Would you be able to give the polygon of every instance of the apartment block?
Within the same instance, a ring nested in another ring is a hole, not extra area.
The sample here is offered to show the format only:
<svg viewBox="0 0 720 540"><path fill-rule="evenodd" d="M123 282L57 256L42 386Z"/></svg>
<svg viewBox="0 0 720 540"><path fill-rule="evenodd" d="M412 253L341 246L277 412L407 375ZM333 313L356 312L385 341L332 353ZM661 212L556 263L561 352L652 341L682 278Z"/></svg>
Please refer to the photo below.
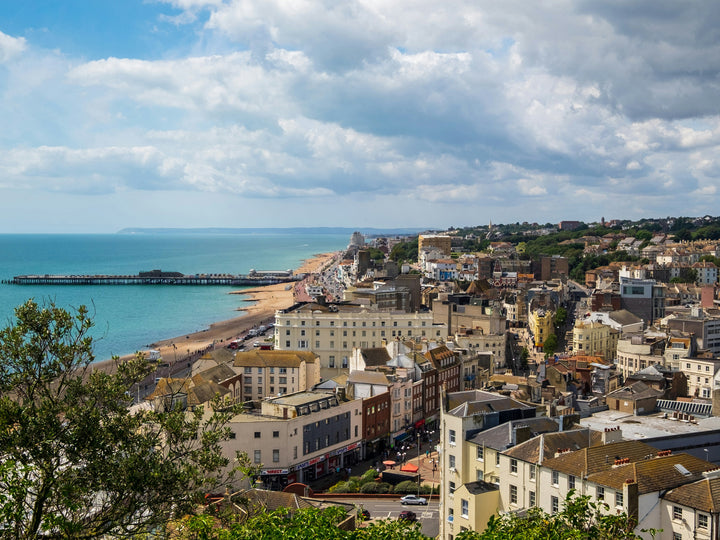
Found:
<svg viewBox="0 0 720 540"><path fill-rule="evenodd" d="M237 450L246 452L252 463L261 468L261 479L265 485L273 489L279 489L292 482L307 482L334 472L337 467L348 467L361 459L363 405L361 400L347 400L333 392L299 392L280 397L260 401L257 407L232 418L228 424L232 434L230 440L222 442L223 450L229 457L234 457Z"/></svg>
<svg viewBox="0 0 720 540"><path fill-rule="evenodd" d="M608 326L599 322L589 321L580 319L576 321L573 330L573 339L572 343L573 351L577 354L593 356L599 356L603 359L612 361L615 357L620 333Z"/></svg>
<svg viewBox="0 0 720 540"><path fill-rule="evenodd" d="M318 356L309 351L250 350L237 352L233 362L233 367L236 372L242 374L242 400L245 401L283 394L288 394L308 390L320 382L320 362Z"/></svg>
<svg viewBox="0 0 720 540"><path fill-rule="evenodd" d="M471 518L475 520L489 512L488 516L494 512L493 501L497 501L497 491L477 475L476 469L465 465L477 458L477 446L467 443L468 439L483 431L511 421L536 417L536 409L505 396L483 391L475 390L444 395L446 403L442 409L440 423L439 467L441 475L440 510L440 538L449 539L456 535L464 528L470 528ZM475 490L483 499L482 503L469 496ZM482 459L495 459L489 455ZM481 483L471 485L474 481Z"/></svg>
<svg viewBox="0 0 720 540"><path fill-rule="evenodd" d="M354 348L374 348L381 347L389 341L397 339L431 340L444 338L446 334L445 325L434 323L431 312L411 312L375 309L365 306L338 304L324 305L313 303L301 303L284 310L277 310L275 318L275 350L288 350L311 351L320 358L320 376L325 379L348 373L350 357Z"/></svg>

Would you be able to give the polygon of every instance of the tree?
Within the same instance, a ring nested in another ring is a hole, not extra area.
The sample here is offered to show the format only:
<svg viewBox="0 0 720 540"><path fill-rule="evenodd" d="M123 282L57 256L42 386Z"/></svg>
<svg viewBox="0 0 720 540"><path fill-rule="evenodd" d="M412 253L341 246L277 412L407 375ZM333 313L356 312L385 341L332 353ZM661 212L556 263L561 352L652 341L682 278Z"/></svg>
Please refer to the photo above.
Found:
<svg viewBox="0 0 720 540"><path fill-rule="evenodd" d="M519 359L520 361L520 365L521 369L526 370L528 366L528 359L530 355L528 348L524 346L521 350L520 353Z"/></svg>
<svg viewBox="0 0 720 540"><path fill-rule="evenodd" d="M555 352L557 348L558 342L557 336L554 334L550 334L544 341L543 346L543 350L546 357L551 356Z"/></svg>
<svg viewBox="0 0 720 540"><path fill-rule="evenodd" d="M218 519L208 515L192 517L176 530L178 540L259 540L263 539L328 540L368 540L375 539L398 540L428 540L421 532L419 523L396 520L381 520L370 524L366 527L347 531L337 527L347 516L347 512L342 507L331 507L326 509L308 508L298 510L282 509L272 512L260 514L245 521L241 515L232 523L220 524Z"/></svg>
<svg viewBox="0 0 720 540"><path fill-rule="evenodd" d="M529 509L525 515L514 513L491 517L485 530L481 533L470 531L459 532L456 540L504 540L510 538L560 540L578 540L582 539L605 540L620 540L641 539L634 532L635 520L624 513L606 513L609 508L607 504L592 502L588 496L575 497L572 489L564 502L562 510L558 514L551 515L536 507ZM654 537L658 530L644 530Z"/></svg>
<svg viewBox="0 0 720 540"><path fill-rule="evenodd" d="M567 319L567 310L561 306L557 308L554 319L554 323L557 328L561 328L565 323Z"/></svg>
<svg viewBox="0 0 720 540"><path fill-rule="evenodd" d="M196 409L191 413L178 409L161 412L146 410L131 411L128 389L147 375L150 368L140 355L125 363L116 360L114 372L94 369L92 338L87 334L93 324L84 305L71 313L50 303L42 307L31 300L15 309L16 321L0 332L0 529L5 537L28 539L47 537L97 538L107 535L122 537L160 528L172 517L192 510L201 491L221 483L228 463L219 444L231 434L225 424L233 410Z"/></svg>

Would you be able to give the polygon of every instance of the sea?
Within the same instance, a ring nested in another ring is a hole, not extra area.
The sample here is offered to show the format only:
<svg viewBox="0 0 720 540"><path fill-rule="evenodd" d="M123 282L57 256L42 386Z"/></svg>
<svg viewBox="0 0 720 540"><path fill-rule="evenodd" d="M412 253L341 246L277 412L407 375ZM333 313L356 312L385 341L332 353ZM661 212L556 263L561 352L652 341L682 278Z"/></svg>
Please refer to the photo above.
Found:
<svg viewBox="0 0 720 540"><path fill-rule="evenodd" d="M132 275L151 270L176 271L185 274L220 273L244 274L251 270L285 270L298 268L304 260L316 254L341 250L348 245L350 234L334 232L278 231L274 232L98 234L36 234L0 235L0 280L5 281L24 274L91 274ZM246 296L230 293L244 288L223 286L123 285L17 285L2 282L0 286L0 328L5 328L13 322L15 308L31 298L40 303L52 303L70 310L86 305L94 321L92 334L96 361L144 350L151 343L205 329L212 323L237 317Z"/></svg>

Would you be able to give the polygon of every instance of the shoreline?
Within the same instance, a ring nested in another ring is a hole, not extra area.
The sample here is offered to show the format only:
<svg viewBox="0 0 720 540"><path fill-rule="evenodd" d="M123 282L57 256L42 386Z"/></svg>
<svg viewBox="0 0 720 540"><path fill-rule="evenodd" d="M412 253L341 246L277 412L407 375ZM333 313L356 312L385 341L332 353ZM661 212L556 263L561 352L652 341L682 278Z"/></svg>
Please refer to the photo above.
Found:
<svg viewBox="0 0 720 540"><path fill-rule="evenodd" d="M157 340L149 345L148 349L159 350L163 362L173 365L191 358L200 356L217 344L234 339L252 328L274 320L275 311L293 306L295 285L299 282L292 282L256 287L232 292L227 294L247 295L240 301L249 305L240 305L237 309L241 314L231 319L215 322L203 330L171 338ZM335 256L337 252L331 252L314 255L304 260L294 274L312 274L317 272ZM111 359L92 362L96 369L112 369L115 362ZM120 362L133 358L133 353L119 357Z"/></svg>

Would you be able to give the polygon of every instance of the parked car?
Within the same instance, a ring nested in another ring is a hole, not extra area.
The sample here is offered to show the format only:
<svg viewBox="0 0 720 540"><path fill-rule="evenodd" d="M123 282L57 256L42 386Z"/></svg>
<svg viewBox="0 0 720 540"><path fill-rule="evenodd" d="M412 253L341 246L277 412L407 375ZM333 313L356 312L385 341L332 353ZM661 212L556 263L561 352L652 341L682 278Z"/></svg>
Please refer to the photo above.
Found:
<svg viewBox="0 0 720 540"><path fill-rule="evenodd" d="M417 521L417 517L415 512L409 510L405 510L400 512L398 519L400 520L413 521Z"/></svg>
<svg viewBox="0 0 720 540"><path fill-rule="evenodd" d="M401 503L404 505L427 505L427 501L425 498L416 496L412 494L409 494L401 498Z"/></svg>

